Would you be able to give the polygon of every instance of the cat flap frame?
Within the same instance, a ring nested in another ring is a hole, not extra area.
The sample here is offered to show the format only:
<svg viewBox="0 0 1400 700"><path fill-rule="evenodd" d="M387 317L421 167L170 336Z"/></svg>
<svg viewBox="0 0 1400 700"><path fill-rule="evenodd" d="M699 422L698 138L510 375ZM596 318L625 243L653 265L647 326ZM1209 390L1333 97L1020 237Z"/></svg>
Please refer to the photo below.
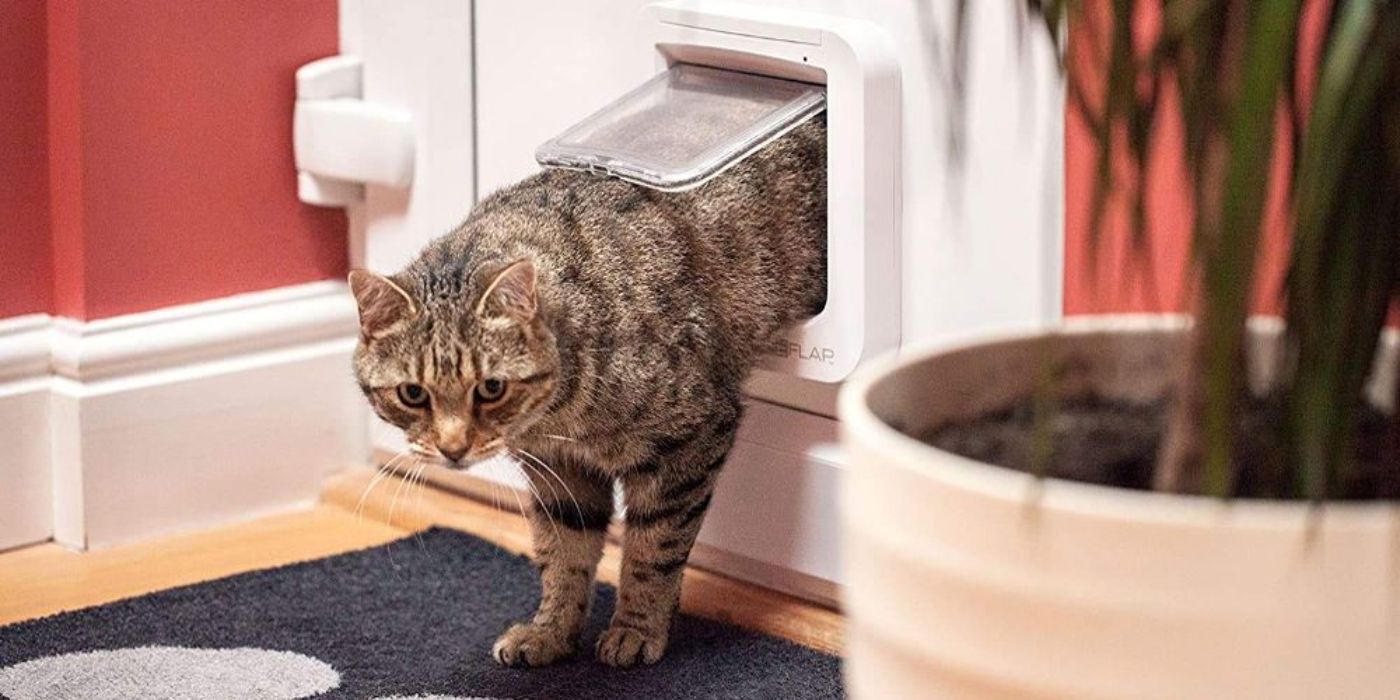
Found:
<svg viewBox="0 0 1400 700"><path fill-rule="evenodd" d="M658 67L667 71L680 64L682 73L695 67L721 68L734 81L760 76L814 88L823 85L827 135L828 241L827 304L821 312L788 332L765 358L746 388L752 396L826 415L835 415L836 388L861 362L899 347L901 322L900 286L901 126L900 72L896 53L888 36L872 22L834 15L715 0L671 0L646 7ZM730 165L784 132L783 126L771 126L734 156ZM799 108L787 124L788 130L803 121ZM807 104L808 119L823 108Z"/></svg>
<svg viewBox="0 0 1400 700"><path fill-rule="evenodd" d="M679 191L696 188L794 127L817 115L825 106L824 86L679 62L546 143L535 152L540 165L597 172L663 191Z"/></svg>

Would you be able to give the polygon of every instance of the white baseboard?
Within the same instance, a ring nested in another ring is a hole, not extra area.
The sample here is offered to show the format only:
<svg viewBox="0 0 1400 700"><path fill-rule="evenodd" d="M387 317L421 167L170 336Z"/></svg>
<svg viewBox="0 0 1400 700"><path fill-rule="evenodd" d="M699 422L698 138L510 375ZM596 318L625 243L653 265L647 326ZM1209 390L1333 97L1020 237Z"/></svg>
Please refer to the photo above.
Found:
<svg viewBox="0 0 1400 700"><path fill-rule="evenodd" d="M60 318L49 322L48 401L51 442L47 453L52 494L50 518L54 540L74 547L100 547L167 532L207 526L315 502L325 475L367 461L365 404L353 382L349 360L357 330L354 305L342 283L320 282L85 323ZM0 543L7 527L0 520Z"/></svg>
<svg viewBox="0 0 1400 700"><path fill-rule="evenodd" d="M49 340L49 318L43 314L0 320L0 550L50 539L53 531L50 421Z"/></svg>

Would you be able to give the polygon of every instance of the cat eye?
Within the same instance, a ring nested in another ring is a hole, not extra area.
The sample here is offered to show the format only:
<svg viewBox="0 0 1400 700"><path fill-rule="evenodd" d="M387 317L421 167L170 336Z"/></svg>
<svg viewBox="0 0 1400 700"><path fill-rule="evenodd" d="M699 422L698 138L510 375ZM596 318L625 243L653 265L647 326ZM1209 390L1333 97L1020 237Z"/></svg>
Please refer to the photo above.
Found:
<svg viewBox="0 0 1400 700"><path fill-rule="evenodd" d="M422 408L427 406L430 401L430 396L426 389L420 385L412 383L405 383L397 386L397 397L404 405L413 408Z"/></svg>
<svg viewBox="0 0 1400 700"><path fill-rule="evenodd" d="M484 403L490 403L498 400L506 393L506 381L494 378L487 378L477 384L475 392L479 402Z"/></svg>

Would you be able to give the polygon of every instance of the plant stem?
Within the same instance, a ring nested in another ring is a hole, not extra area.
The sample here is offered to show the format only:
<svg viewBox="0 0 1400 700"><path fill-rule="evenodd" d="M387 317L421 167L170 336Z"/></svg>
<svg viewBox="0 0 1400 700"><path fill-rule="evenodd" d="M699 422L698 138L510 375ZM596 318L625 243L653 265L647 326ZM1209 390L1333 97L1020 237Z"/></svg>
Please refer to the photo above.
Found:
<svg viewBox="0 0 1400 700"><path fill-rule="evenodd" d="M1228 7L1225 46L1219 59L1221 76L1207 76L1222 91L1220 103L1227 106L1224 125L1206 128L1206 148L1198 174L1197 257L1202 273L1201 304L1189 355L1193 366L1182 375L1155 482L1164 489L1228 496L1235 477L1236 426L1244 388L1244 342L1260 228L1267 191L1279 95L1292 62L1299 13L1298 0L1263 0L1234 3Z"/></svg>

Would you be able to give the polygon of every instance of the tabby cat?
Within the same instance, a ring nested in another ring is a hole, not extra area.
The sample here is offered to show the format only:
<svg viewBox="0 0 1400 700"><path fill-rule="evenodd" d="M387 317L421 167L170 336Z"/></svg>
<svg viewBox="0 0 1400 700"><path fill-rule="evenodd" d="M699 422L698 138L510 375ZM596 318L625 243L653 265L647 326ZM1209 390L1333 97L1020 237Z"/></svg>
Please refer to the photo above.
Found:
<svg viewBox="0 0 1400 700"><path fill-rule="evenodd" d="M359 307L361 335L353 363L362 390L380 417L404 430L415 451L458 467L508 450L519 456L538 497L529 514L543 595L533 619L512 626L496 642L491 653L502 665L545 665L573 653L591 603L597 564L613 511L614 483L621 483L626 509L620 589L610 625L595 644L598 659L615 667L654 663L663 656L679 597L682 573L741 418L741 384L757 361L792 324L817 313L826 301L825 121L816 117L700 187L683 193L664 193L610 178L558 169L543 172L485 198L458 228L429 244L405 270L388 277L357 269L348 278Z"/></svg>

